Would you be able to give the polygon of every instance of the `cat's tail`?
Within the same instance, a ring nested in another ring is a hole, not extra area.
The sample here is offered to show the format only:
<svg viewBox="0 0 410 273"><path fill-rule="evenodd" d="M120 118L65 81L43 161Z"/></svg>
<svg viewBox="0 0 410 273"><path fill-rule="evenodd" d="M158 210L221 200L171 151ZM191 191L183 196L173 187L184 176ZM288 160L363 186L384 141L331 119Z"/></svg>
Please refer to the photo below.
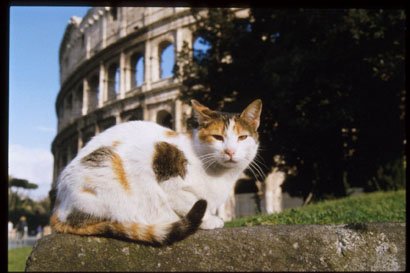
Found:
<svg viewBox="0 0 410 273"><path fill-rule="evenodd" d="M104 221L82 225L78 225L74 226L64 222L59 221L57 216L55 213L51 218L51 223L53 230L62 233L68 233L80 235L102 235L111 233L116 236L123 237L133 240L162 245L168 245L181 240L196 232L200 225L208 203L202 199L195 203L187 215L183 217L178 221L166 224L152 224L128 223L122 223L114 221Z"/></svg>

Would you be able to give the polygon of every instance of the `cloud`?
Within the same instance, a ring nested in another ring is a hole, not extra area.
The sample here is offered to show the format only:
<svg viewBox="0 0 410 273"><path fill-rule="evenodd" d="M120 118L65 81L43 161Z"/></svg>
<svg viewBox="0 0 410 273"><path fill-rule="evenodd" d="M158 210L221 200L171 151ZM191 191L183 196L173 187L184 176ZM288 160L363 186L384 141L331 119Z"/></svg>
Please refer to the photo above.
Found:
<svg viewBox="0 0 410 273"><path fill-rule="evenodd" d="M29 191L29 196L34 199L38 200L49 195L48 194L51 187L53 170L53 157L51 152L45 149L31 148L15 144L11 144L9 147L9 175L17 178L26 179L31 182L35 183L39 186L37 189Z"/></svg>

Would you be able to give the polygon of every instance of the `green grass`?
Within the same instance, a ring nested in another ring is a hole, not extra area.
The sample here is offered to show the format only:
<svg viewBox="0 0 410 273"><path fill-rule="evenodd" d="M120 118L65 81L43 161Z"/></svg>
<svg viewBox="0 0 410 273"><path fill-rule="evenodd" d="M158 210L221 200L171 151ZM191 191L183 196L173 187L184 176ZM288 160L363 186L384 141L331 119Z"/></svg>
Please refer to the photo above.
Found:
<svg viewBox="0 0 410 273"><path fill-rule="evenodd" d="M32 248L33 247L21 247L23 248L18 248L9 250L8 253L8 271L15 272L23 272L25 268L26 262L27 259L31 252Z"/></svg>
<svg viewBox="0 0 410 273"><path fill-rule="evenodd" d="M333 200L320 202L295 209L289 209L277 214L265 215L262 214L254 216L235 219L225 224L226 227L252 226L257 225L292 224L340 224L357 223L380 222L406 222L406 203L405 190L390 192L381 192L369 193Z"/></svg>

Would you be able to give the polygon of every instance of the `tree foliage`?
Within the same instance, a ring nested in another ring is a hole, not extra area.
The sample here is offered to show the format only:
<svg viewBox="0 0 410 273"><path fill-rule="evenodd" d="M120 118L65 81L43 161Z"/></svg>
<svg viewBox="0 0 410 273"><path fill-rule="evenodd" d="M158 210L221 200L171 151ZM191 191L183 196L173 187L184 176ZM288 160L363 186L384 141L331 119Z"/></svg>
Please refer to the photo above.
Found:
<svg viewBox="0 0 410 273"><path fill-rule="evenodd" d="M28 227L30 231L35 230L39 225L44 226L48 224L50 215L50 201L48 197L43 199L39 201L35 201L21 194L21 190L30 190L37 189L38 185L34 183L29 182L28 180L19 178L9 177L8 184L9 189L8 204L8 217L16 226L21 216L25 216L27 219Z"/></svg>
<svg viewBox="0 0 410 273"><path fill-rule="evenodd" d="M281 10L252 8L248 18L236 18L230 9L192 9L193 16L197 18L194 34L208 41L210 49L198 58L186 42L179 56L175 72L183 84L181 98L184 102L194 98L211 107L228 111L238 111L255 98L262 98L264 105L261 127L261 155L264 159L267 172L273 164L292 175L285 182L284 189L293 195L306 196L312 192L316 199L330 196L342 196L347 194L347 188L351 186L361 186L369 190L392 187L378 185L373 182L381 173L380 168L403 172L403 164L395 164L396 168L391 167L394 162L403 162L405 76L404 71L405 15L404 10L365 10L361 9L341 10Z"/></svg>

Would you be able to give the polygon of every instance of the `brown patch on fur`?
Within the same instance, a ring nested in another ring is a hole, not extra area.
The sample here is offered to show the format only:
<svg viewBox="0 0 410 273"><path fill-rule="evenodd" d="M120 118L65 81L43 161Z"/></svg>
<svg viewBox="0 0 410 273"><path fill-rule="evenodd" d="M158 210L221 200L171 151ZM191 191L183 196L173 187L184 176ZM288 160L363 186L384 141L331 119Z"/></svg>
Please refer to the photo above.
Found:
<svg viewBox="0 0 410 273"><path fill-rule="evenodd" d="M83 212L77 209L73 209L66 219L67 224L68 224L73 227L82 227L94 224L99 223L106 220L99 217L96 217L92 215Z"/></svg>
<svg viewBox="0 0 410 273"><path fill-rule="evenodd" d="M188 162L183 152L174 145L166 142L157 142L155 145L155 149L152 162L153 170L156 176L157 181L160 182L165 181L172 177L180 176L185 179L186 171L186 166Z"/></svg>
<svg viewBox="0 0 410 273"><path fill-rule="evenodd" d="M83 186L82 191L83 192L95 195L97 194L95 190L92 188L85 186Z"/></svg>
<svg viewBox="0 0 410 273"><path fill-rule="evenodd" d="M235 116L235 122L234 129L235 133L239 136L241 135L248 134L254 138L256 142L257 141L259 136L258 133L254 129L247 121L237 116L236 118Z"/></svg>
<svg viewBox="0 0 410 273"><path fill-rule="evenodd" d="M166 136L169 137L177 137L178 135L178 133L172 130L167 130L165 133Z"/></svg>
<svg viewBox="0 0 410 273"><path fill-rule="evenodd" d="M118 180L122 186L126 191L129 191L130 190L130 186L128 182L122 160L120 156L116 153L114 153L112 159L112 165L114 172L116 175Z"/></svg>
<svg viewBox="0 0 410 273"><path fill-rule="evenodd" d="M109 147L104 146L97 149L81 159L81 163L89 167L102 167L107 166L106 163L112 158L114 153L110 147Z"/></svg>
<svg viewBox="0 0 410 273"><path fill-rule="evenodd" d="M112 142L112 147L115 148L119 146L122 142L118 140Z"/></svg>
<svg viewBox="0 0 410 273"><path fill-rule="evenodd" d="M130 186L128 182L122 160L119 154L115 152L109 147L104 146L97 149L86 156L81 160L82 164L83 164L89 167L109 167L108 162L111 162L111 166L115 174L117 179L125 190L128 191L130 190ZM85 179L90 179L86 177Z"/></svg>
<svg viewBox="0 0 410 273"><path fill-rule="evenodd" d="M223 135L226 124L224 120L220 119L216 119L208 123L203 124L199 130L198 133L198 137L202 142L211 143L215 141L217 141L211 136L214 135Z"/></svg>

